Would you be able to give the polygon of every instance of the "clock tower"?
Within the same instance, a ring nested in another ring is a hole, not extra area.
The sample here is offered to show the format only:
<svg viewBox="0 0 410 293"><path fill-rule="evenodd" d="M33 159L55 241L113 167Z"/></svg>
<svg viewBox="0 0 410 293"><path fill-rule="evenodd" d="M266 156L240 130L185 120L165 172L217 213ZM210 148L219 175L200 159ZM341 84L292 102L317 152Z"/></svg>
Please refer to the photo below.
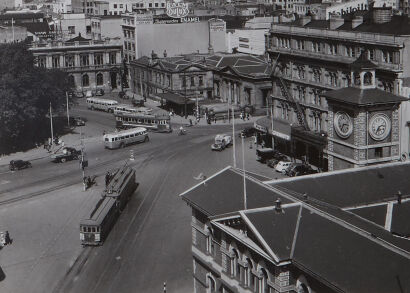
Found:
<svg viewBox="0 0 410 293"><path fill-rule="evenodd" d="M376 88L375 70L377 66L368 60L363 52L358 59L350 65L351 73L350 78L352 86L336 90L328 91L322 95L327 99L329 109L328 116L329 121L328 134L328 167L329 171L387 162L400 160L400 137L399 109L400 103L406 99Z"/></svg>

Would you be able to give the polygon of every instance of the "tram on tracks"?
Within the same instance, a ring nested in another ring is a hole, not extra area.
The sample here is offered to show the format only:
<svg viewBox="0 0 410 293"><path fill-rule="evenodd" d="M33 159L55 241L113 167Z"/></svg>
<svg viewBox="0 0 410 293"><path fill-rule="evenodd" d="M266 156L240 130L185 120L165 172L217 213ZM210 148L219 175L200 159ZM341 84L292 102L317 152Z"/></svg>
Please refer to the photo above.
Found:
<svg viewBox="0 0 410 293"><path fill-rule="evenodd" d="M126 205L130 197L137 188L139 184L135 181L136 175L136 171L128 166L124 166L113 173L108 178L105 190L102 192L101 197L96 203L88 217L80 221L80 238L82 246L95 246L102 245L115 222Z"/></svg>
<svg viewBox="0 0 410 293"><path fill-rule="evenodd" d="M136 127L143 127L156 132L172 132L171 122L169 115L161 113L148 114L138 113L127 113L123 112L121 113L119 112L114 114L116 121L116 127L119 129L124 129Z"/></svg>

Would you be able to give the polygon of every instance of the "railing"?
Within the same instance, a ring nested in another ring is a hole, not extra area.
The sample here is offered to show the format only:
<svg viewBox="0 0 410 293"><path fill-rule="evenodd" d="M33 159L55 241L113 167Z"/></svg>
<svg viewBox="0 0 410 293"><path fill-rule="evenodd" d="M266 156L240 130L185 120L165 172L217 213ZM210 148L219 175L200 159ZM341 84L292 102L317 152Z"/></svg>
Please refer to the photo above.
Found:
<svg viewBox="0 0 410 293"><path fill-rule="evenodd" d="M122 43L118 40L114 39L116 40L108 40L104 41L94 40L85 41L69 42L55 41L51 41L46 43L42 42L34 42L27 46L32 49L39 48L46 48L65 47L69 47L90 46L122 46Z"/></svg>
<svg viewBox="0 0 410 293"><path fill-rule="evenodd" d="M384 34L373 33L365 32L356 32L336 30L309 28L293 26L273 24L272 23L271 30L272 33L283 33L301 35L312 37L318 37L327 39L331 39L352 40L360 42L369 42L387 45L390 46L403 46L404 38L399 36Z"/></svg>

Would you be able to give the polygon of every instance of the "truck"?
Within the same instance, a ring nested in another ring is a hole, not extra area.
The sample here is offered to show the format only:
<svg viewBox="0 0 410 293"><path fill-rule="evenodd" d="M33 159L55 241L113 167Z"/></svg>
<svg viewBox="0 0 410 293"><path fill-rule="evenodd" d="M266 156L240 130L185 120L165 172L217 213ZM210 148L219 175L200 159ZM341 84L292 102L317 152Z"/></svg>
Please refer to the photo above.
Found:
<svg viewBox="0 0 410 293"><path fill-rule="evenodd" d="M232 144L232 140L231 136L222 134L219 134L215 136L215 140L214 144L212 144L211 148L212 150L221 151L225 149L227 147Z"/></svg>
<svg viewBox="0 0 410 293"><path fill-rule="evenodd" d="M79 158L81 155L81 151L71 147L64 147L61 152L56 153L51 156L54 162L61 162L63 163L67 161L72 160L79 159Z"/></svg>

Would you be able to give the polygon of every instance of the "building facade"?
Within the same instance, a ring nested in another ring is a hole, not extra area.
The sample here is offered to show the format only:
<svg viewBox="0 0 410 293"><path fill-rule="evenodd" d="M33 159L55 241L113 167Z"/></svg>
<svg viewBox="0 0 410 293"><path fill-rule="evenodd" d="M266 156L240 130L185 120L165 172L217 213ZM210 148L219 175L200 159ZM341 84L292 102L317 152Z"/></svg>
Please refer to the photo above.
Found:
<svg viewBox="0 0 410 293"><path fill-rule="evenodd" d="M120 42L114 40L106 41L94 41L78 37L65 42L54 42L42 43L34 42L29 49L35 57L37 66L52 69L60 69L69 73L69 81L72 87L80 91L91 90L95 90L98 88L109 90L114 89L120 86L120 76L119 72L122 59L122 47Z"/></svg>
<svg viewBox="0 0 410 293"><path fill-rule="evenodd" d="M318 150L314 155L323 154L325 158L318 158L326 164L326 147L323 147L323 135L327 135L330 122L327 99L321 94L327 91L348 87L353 85L350 66L364 51L369 60L376 65L375 72L375 86L382 91L397 95L403 95L403 79L407 78L410 73L410 65L407 59L409 38L407 28L401 25L408 21L407 17L392 17L390 8L375 8L365 16L357 16L349 19L333 15L330 20L316 20L306 16L290 24L273 24L266 42L268 52L275 67L275 80L272 91L272 100L274 111L274 117L293 125L300 124L300 116L304 117L309 130L298 137L311 135L310 141L302 141L302 144ZM408 125L400 129L402 136L400 154L409 152ZM309 155L309 150L303 146L294 154L298 157ZM401 122L409 119L408 114L400 110Z"/></svg>
<svg viewBox="0 0 410 293"><path fill-rule="evenodd" d="M193 280L195 293L227 292L260 293L295 292L301 293L362 292L400 292L399 287L410 285L410 275L405 272L410 260L410 254L407 244L408 227L396 217L402 215L399 207L409 206L410 201L396 198L396 186L388 186L381 180L374 183L375 173L381 178L392 172L410 170L408 164L391 164L385 167L363 168L312 176L262 182L254 178L246 177L246 195L242 191L243 177L242 171L228 167L213 175L180 195L192 209L192 234ZM406 179L404 173L394 173L394 184ZM377 220L381 213L371 214L379 208L385 209L390 205L389 211ZM396 235L402 235L404 242L398 243ZM363 187L373 183L375 187L370 190ZM346 191L345 182L353 183ZM377 202L381 205L376 207L368 204ZM392 194L392 198L386 199L385 194ZM399 278L401 285L396 285ZM363 211L366 206L369 210Z"/></svg>
<svg viewBox="0 0 410 293"><path fill-rule="evenodd" d="M4 43L17 42L24 41L27 37L27 29L26 27L14 26L0 26L0 43Z"/></svg>

